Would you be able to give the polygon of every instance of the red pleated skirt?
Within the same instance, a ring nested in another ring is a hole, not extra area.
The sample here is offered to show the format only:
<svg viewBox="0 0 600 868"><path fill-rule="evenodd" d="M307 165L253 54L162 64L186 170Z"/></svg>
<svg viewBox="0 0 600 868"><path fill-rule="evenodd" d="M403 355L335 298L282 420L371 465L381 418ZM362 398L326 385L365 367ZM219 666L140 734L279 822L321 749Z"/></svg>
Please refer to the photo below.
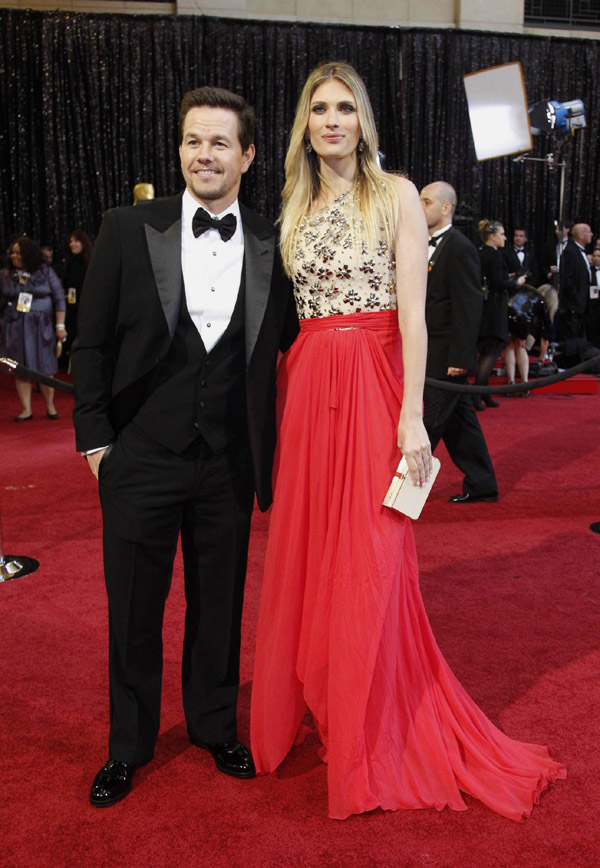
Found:
<svg viewBox="0 0 600 868"><path fill-rule="evenodd" d="M381 505L399 458L395 435L402 402L401 343L395 310L304 320L300 335L281 363L278 383L279 429L275 476L276 482L260 610L252 698L251 741L258 772L276 770L296 741L306 709L310 709L323 746L322 756L328 767L329 815L339 819L376 808L466 808L460 791L471 794L502 815L518 821L527 816L549 782L566 774L564 768L550 758L545 747L513 741L496 728L471 700L448 667L433 637L419 590L417 558L410 521Z"/></svg>

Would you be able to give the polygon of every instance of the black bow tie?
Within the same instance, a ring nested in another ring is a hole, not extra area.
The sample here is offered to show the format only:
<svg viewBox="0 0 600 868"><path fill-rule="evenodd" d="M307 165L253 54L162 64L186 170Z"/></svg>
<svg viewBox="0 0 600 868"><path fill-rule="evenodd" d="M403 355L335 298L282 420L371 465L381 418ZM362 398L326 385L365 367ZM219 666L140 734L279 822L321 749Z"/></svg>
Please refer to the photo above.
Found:
<svg viewBox="0 0 600 868"><path fill-rule="evenodd" d="M519 247L515 246L515 248L514 248L517 253L524 252L524 247Z"/></svg>
<svg viewBox="0 0 600 868"><path fill-rule="evenodd" d="M194 216L192 223L192 230L195 237L199 237L205 232L212 228L217 229L223 241L228 241L235 233L237 224L236 215L229 213L220 219L213 217L203 208L198 208Z"/></svg>
<svg viewBox="0 0 600 868"><path fill-rule="evenodd" d="M428 241L429 246L435 248L437 244L441 239L441 235L437 237L433 237L429 238L429 243Z"/></svg>

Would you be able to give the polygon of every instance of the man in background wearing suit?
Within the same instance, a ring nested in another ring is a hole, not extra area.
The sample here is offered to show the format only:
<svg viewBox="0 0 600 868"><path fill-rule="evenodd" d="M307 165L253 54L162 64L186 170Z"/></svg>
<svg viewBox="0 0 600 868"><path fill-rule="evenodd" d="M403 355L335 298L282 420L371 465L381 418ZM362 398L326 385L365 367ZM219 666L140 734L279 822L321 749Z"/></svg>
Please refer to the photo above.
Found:
<svg viewBox="0 0 600 868"><path fill-rule="evenodd" d="M254 112L240 96L218 88L202 88L185 94L181 108L180 160L186 187L184 194L134 207L112 209L105 214L86 277L73 356L76 439L98 481L103 517L104 565L109 607L110 758L95 778L89 800L97 807L112 805L130 793L135 769L152 759L160 722L162 666L162 621L179 535L183 552L186 612L182 668L183 703L190 742L210 752L219 771L242 779L255 776L251 753L237 740L236 711L239 677L240 626L250 524L255 492L261 510L271 503L271 475L275 438L275 370L278 351L288 347L299 330L290 285L281 267L273 225L237 201L240 184L254 157Z"/></svg>
<svg viewBox="0 0 600 868"><path fill-rule="evenodd" d="M447 182L439 181L424 187L420 195L430 235L429 254L429 269L426 303L426 322L428 332L427 377L467 384L467 371L475 366L477 339L482 310L481 268L478 252L472 243L451 225L457 200L455 190ZM462 493L449 498L451 503L495 502L498 497L497 482L485 440L470 395L439 389L426 385L424 391L424 421L433 450L442 438L452 460L465 475Z"/></svg>
<svg viewBox="0 0 600 868"><path fill-rule="evenodd" d="M588 341L596 347L600 348L600 249L595 249L592 254L591 259L591 271L592 279L590 287L590 297L586 320L586 331Z"/></svg>
<svg viewBox="0 0 600 868"><path fill-rule="evenodd" d="M586 337L585 320L589 302L592 273L585 249L592 239L592 231L588 224L578 223L573 226L570 239L567 243L560 259L560 282L557 336L559 341Z"/></svg>
<svg viewBox="0 0 600 868"><path fill-rule="evenodd" d="M535 256L528 242L527 231L523 228L514 228L512 244L507 244L502 251L504 262L510 277L519 277L526 274L527 283L535 287L538 285L538 270Z"/></svg>
<svg viewBox="0 0 600 868"><path fill-rule="evenodd" d="M558 275L560 268L560 260L565 247L569 239L572 225L571 221L564 221L556 224L554 231L555 238L545 246L541 272L542 282L548 282L558 289Z"/></svg>

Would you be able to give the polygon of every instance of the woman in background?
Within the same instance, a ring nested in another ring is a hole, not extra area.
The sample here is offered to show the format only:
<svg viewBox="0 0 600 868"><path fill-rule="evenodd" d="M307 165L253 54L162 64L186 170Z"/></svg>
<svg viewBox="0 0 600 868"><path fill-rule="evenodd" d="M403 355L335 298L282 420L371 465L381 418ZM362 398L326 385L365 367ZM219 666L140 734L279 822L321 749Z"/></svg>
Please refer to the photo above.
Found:
<svg viewBox="0 0 600 868"><path fill-rule="evenodd" d="M65 339L65 302L63 288L55 272L46 264L40 247L27 236L22 235L15 240L10 249L11 268L3 271L1 292L6 305L2 315L0 338L3 354L29 368L51 376L57 371L57 343ZM21 412L14 418L14 422L23 422L33 419L31 404L32 381L15 375L16 391L22 405ZM46 414L49 419L58 419L58 414L54 405L54 388L40 384L40 389L46 405Z"/></svg>
<svg viewBox="0 0 600 868"><path fill-rule="evenodd" d="M77 334L77 314L81 296L81 292L92 251L92 242L87 233L80 229L72 231L69 241L69 254L66 261L63 282L67 302L65 323L68 336L63 345L64 368L68 366L71 345Z"/></svg>
<svg viewBox="0 0 600 868"><path fill-rule="evenodd" d="M479 365L475 381L476 385L487 386L495 363L505 346L505 360L510 382L514 383L515 375L515 356L518 356L522 379L526 380L528 375L528 359L524 342L512 337L509 332L508 309L509 296L525 283L526 275L510 279L500 251L505 246L506 238L504 227L499 221L484 219L478 225L483 245L480 249L483 282L486 292L479 335ZM475 409L480 411L488 407L496 407L500 405L487 394L482 397L478 395L473 398Z"/></svg>
<svg viewBox="0 0 600 868"><path fill-rule="evenodd" d="M297 741L308 706L318 731L327 768L330 816L340 819L376 808L466 807L459 790L472 794L497 811L518 821L527 815L549 781L565 775L543 747L512 741L497 729L473 703L447 666L432 635L419 591L417 558L409 519L381 505L402 451L415 484L422 484L430 473L431 449L422 421L422 394L426 353L424 310L427 269L427 229L417 190L408 180L382 172L377 165L377 135L365 85L350 65L328 62L309 75L299 101L287 156L280 243L285 264L294 284L302 332L281 362L278 383L280 427L276 459L276 486L266 557L253 682L251 733L257 772L274 771Z"/></svg>

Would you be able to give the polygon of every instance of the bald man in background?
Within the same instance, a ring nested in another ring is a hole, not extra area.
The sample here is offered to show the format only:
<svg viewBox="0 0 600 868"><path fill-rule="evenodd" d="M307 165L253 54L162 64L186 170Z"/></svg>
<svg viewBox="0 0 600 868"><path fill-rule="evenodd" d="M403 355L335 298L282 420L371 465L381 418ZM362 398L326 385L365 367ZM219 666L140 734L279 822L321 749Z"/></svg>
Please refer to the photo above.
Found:
<svg viewBox="0 0 600 868"><path fill-rule="evenodd" d="M467 371L476 366L476 346L482 310L481 269L478 250L463 234L451 225L457 201L455 192L451 185L439 180L423 188L420 195L430 233L426 317L428 334L427 377L467 384ZM484 437L469 394L448 391L425 385L424 393L424 421L433 449L442 438L452 460L464 474L463 492L449 498L451 503L495 502L498 497L497 481Z"/></svg>
<svg viewBox="0 0 600 868"><path fill-rule="evenodd" d="M578 223L573 226L570 239L567 243L560 260L560 279L558 325L558 339L562 341L574 338L581 339L586 337L585 319L589 307L590 291L592 284L592 273L585 249L592 241L592 232L590 226L584 223Z"/></svg>

